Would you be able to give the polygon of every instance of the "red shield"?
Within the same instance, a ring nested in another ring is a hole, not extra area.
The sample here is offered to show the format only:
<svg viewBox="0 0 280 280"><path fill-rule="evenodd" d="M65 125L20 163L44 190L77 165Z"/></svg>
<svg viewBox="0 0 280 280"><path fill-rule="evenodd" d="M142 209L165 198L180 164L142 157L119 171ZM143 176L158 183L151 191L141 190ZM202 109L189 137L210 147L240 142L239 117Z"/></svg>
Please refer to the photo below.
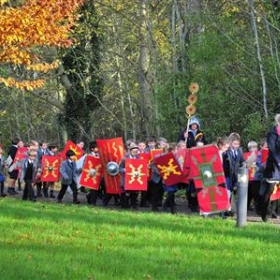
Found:
<svg viewBox="0 0 280 280"><path fill-rule="evenodd" d="M185 155L187 151L187 150L188 149L185 148L181 149L176 152L177 160L183 172L183 168L185 159Z"/></svg>
<svg viewBox="0 0 280 280"><path fill-rule="evenodd" d="M198 201L199 205L201 211L207 213L224 211L229 209L229 202L228 193L226 188L225 179L223 168L219 152L216 146L212 145L205 145L207 146L191 148L190 151L190 167L192 171L192 177L194 181L197 192Z"/></svg>
<svg viewBox="0 0 280 280"><path fill-rule="evenodd" d="M81 175L80 180L80 185L93 189L98 190L103 172L103 168L101 163L101 159L95 157L91 155L87 155L83 166Z"/></svg>
<svg viewBox="0 0 280 280"><path fill-rule="evenodd" d="M41 181L44 182L57 182L59 179L60 158L59 156L49 156L43 155L42 158L42 168Z"/></svg>
<svg viewBox="0 0 280 280"><path fill-rule="evenodd" d="M269 150L267 149L262 149L261 152L261 163L265 163L267 161Z"/></svg>
<svg viewBox="0 0 280 280"><path fill-rule="evenodd" d="M175 157L173 153L172 152L167 154L154 158L154 163L156 166L159 172L167 187L173 185L178 184L176 183L182 182L182 176L183 174L179 164Z"/></svg>
<svg viewBox="0 0 280 280"><path fill-rule="evenodd" d="M150 150L150 158L153 159L154 159L154 157L161 154L162 153L162 149L153 149L155 150Z"/></svg>
<svg viewBox="0 0 280 280"><path fill-rule="evenodd" d="M118 164L119 164L121 160L124 156L124 147L122 138L114 138L112 139L103 139L105 140L98 139L96 140L99 151L99 153L103 168L104 172L104 179L106 188L106 192L110 194L120 194L121 191L120 186L120 174L118 173L117 175L113 176L109 174L107 168L107 164L110 162L114 162Z"/></svg>
<svg viewBox="0 0 280 280"><path fill-rule="evenodd" d="M274 201L280 199L280 184L275 184L272 194L270 196L270 201Z"/></svg>
<svg viewBox="0 0 280 280"><path fill-rule="evenodd" d="M257 168L256 163L256 159L257 157L256 152L246 152L248 153L244 153L244 159L246 160L248 167L248 171L249 179L250 181L254 180L255 173Z"/></svg>
<svg viewBox="0 0 280 280"><path fill-rule="evenodd" d="M15 163L24 159L28 157L28 148L26 147L19 147L17 150L15 157L13 161L13 163ZM19 173L21 168L22 167L18 167L13 170L19 170Z"/></svg>
<svg viewBox="0 0 280 280"><path fill-rule="evenodd" d="M150 166L151 160L151 154L149 153L139 153L139 158L141 159L145 159L147 163L147 169L148 167L147 175L149 181L151 174L151 170L149 166Z"/></svg>
<svg viewBox="0 0 280 280"><path fill-rule="evenodd" d="M180 182L188 184L189 183L190 175L190 164L189 149L185 148L178 150L176 154L177 156L178 162L182 171L182 181Z"/></svg>
<svg viewBox="0 0 280 280"><path fill-rule="evenodd" d="M18 162L16 161L21 161L23 159L28 157L28 148L26 147L19 147L17 150L13 163Z"/></svg>
<svg viewBox="0 0 280 280"><path fill-rule="evenodd" d="M125 171L126 169L125 176L125 185L124 185L126 192L127 190L138 191L146 191L147 189L147 161L144 159L126 159L125 162Z"/></svg>
<svg viewBox="0 0 280 280"><path fill-rule="evenodd" d="M75 161L82 157L84 155L84 151L73 142L69 140L68 140L65 145L64 149L63 150L60 154L60 155L65 161L66 157L66 152L69 150L75 151L74 152L76 156L75 159Z"/></svg>
<svg viewBox="0 0 280 280"><path fill-rule="evenodd" d="M162 149L153 149L155 150L150 150L150 159L148 165L149 167L151 163L154 158L154 157L158 156L162 153ZM150 180L151 179L153 170L149 168L148 176L148 180Z"/></svg>
<svg viewBox="0 0 280 280"><path fill-rule="evenodd" d="M147 164L149 164L151 157L152 156L148 153L139 153L139 158L142 159L146 160Z"/></svg>

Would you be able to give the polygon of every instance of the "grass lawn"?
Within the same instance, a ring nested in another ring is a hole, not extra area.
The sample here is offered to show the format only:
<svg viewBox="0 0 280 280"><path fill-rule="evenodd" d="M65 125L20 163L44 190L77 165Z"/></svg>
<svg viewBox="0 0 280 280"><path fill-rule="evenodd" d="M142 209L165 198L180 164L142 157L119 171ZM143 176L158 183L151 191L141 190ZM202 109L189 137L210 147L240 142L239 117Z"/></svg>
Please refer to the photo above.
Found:
<svg viewBox="0 0 280 280"><path fill-rule="evenodd" d="M160 214L104 209L85 206L73 206L69 204L34 203L8 198L0 200L0 279L107 279L257 279L280 279L280 227L267 223L249 223L243 228L237 228L235 221L231 219L209 218L204 219L198 216Z"/></svg>

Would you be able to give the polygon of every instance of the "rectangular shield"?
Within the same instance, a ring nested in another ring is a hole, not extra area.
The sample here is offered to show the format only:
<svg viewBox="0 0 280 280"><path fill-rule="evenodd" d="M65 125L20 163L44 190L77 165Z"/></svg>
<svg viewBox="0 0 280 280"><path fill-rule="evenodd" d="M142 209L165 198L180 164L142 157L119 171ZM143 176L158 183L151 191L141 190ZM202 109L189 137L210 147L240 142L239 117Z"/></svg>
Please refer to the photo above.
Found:
<svg viewBox="0 0 280 280"><path fill-rule="evenodd" d="M125 184L124 186L126 191L130 190L133 191L146 191L147 189L147 169L148 171L147 165L147 161L144 159L126 159L125 162L125 171L126 169L125 176Z"/></svg>
<svg viewBox="0 0 280 280"><path fill-rule="evenodd" d="M255 152L247 152L243 154L243 155L248 167L248 173L249 179L250 181L254 180L254 177L256 172L257 166L256 167L257 153Z"/></svg>
<svg viewBox="0 0 280 280"><path fill-rule="evenodd" d="M82 172L80 178L80 185L89 188L94 189L98 191L101 180L103 172L103 168L102 166L101 159L93 156L91 155L87 155L83 165Z"/></svg>
<svg viewBox="0 0 280 280"><path fill-rule="evenodd" d="M14 170L19 170L19 176L20 174L20 169L21 169L20 165L18 165L19 162L24 159L28 157L28 148L26 147L18 147L15 157L13 161L13 165L14 163L16 167L15 166Z"/></svg>
<svg viewBox="0 0 280 280"><path fill-rule="evenodd" d="M21 161L23 159L27 158L28 156L28 148L26 147L19 147L17 150L15 157L13 162L16 163L14 162Z"/></svg>
<svg viewBox="0 0 280 280"><path fill-rule="evenodd" d="M205 145L207 146L191 148L190 151L190 167L192 171L192 177L194 181L195 187L197 191L198 202L201 211L205 213L212 213L224 211L228 210L230 206L229 201L228 193L226 187L225 178L223 170L222 162L219 153L218 148L214 145Z"/></svg>
<svg viewBox="0 0 280 280"><path fill-rule="evenodd" d="M179 164L182 171L182 181L180 182L187 184L189 183L190 175L190 164L189 149L185 148L178 150L176 154L177 159Z"/></svg>
<svg viewBox="0 0 280 280"><path fill-rule="evenodd" d="M178 184L176 183L182 182L182 178L183 174L179 164L177 160L172 152L154 158L153 161L167 187L173 185Z"/></svg>
<svg viewBox="0 0 280 280"><path fill-rule="evenodd" d="M41 181L44 182L57 182L59 179L59 174L60 162L60 157L58 156L49 156L43 155L42 158L42 168Z"/></svg>
<svg viewBox="0 0 280 280"><path fill-rule="evenodd" d="M280 199L280 186L279 184L275 184L272 194L270 196L270 201L274 201Z"/></svg>
<svg viewBox="0 0 280 280"><path fill-rule="evenodd" d="M269 151L268 149L262 149L261 152L261 162L264 163L266 162L268 157Z"/></svg>
<svg viewBox="0 0 280 280"><path fill-rule="evenodd" d="M59 155L63 158L64 161L66 158L66 153L69 149L70 150L74 151L76 158L75 156L75 161L76 161L81 158L84 154L84 151L78 146L73 142L70 140L69 139L66 143L64 148L62 152L61 151Z"/></svg>
<svg viewBox="0 0 280 280"><path fill-rule="evenodd" d="M105 182L106 192L110 194L119 194L121 193L120 182L120 174L113 175L109 173L107 167L108 163L113 162L119 165L121 160L124 156L124 146L122 138L118 137L120 138L104 139L97 139L97 144L99 151L99 153L103 168L104 180Z"/></svg>

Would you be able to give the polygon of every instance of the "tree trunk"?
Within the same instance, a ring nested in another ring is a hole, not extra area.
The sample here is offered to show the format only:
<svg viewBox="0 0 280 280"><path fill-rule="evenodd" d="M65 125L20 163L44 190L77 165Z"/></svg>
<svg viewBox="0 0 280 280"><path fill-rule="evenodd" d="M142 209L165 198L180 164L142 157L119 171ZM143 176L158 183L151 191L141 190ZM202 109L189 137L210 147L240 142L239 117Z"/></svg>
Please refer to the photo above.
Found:
<svg viewBox="0 0 280 280"><path fill-rule="evenodd" d="M63 66L66 71L61 73L61 79L66 90L65 107L65 115L64 122L69 138L74 141L81 139L86 142L91 141L92 135L91 130L92 126L91 121L91 112L97 107L101 89L101 81L99 75L100 53L99 39L96 32L98 27L95 8L93 3L91 1L87 1L81 9L81 14L80 21L81 25L84 29L77 33L79 44L67 52L63 59Z"/></svg>
<svg viewBox="0 0 280 280"><path fill-rule="evenodd" d="M255 40L256 52L259 69L261 78L262 85L263 101L263 107L264 115L266 119L268 118L267 101L267 90L265 74L262 59L260 47L259 37L258 33L256 20L255 15L254 0L248 0L250 15L251 15L251 19L252 29Z"/></svg>
<svg viewBox="0 0 280 280"><path fill-rule="evenodd" d="M150 135L153 131L151 126L154 114L152 109L151 94L151 89L150 84L148 80L150 63L149 49L148 44L147 21L147 10L148 0L139 0L140 28L140 38L139 42L140 46L139 61L139 75L140 97L140 110L141 114L140 127L140 134L145 135Z"/></svg>

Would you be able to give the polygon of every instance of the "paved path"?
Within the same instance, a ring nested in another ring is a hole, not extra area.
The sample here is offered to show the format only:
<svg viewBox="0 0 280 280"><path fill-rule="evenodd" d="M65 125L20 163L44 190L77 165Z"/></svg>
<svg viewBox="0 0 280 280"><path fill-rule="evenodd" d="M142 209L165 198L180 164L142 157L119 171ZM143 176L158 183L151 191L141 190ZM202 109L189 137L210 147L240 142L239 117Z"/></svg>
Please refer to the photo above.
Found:
<svg viewBox="0 0 280 280"><path fill-rule="evenodd" d="M192 215L197 215L197 213L195 213L191 212L184 198L178 197L176 198L177 212L181 214ZM247 216L247 221L250 222L254 222L263 223L261 217L256 214L255 211L248 211ZM102 202L100 198L97 201L97 207L102 207L112 209L119 209L121 210L120 206L115 206L114 203L114 199L112 198L109 203L106 207L102 206ZM79 192L78 197L78 198L81 203L80 205L87 205L86 193ZM69 205L72 201L72 195L67 192L66 192L65 196L63 200L63 203L69 203ZM56 203L56 199L46 198L40 197L42 198L37 198L37 201L44 201L52 203ZM273 219L269 217L268 222L275 224L280 225L280 217L276 219ZM8 197L12 197L16 198L21 199L22 195L22 191L18 191L18 194L13 196L8 195ZM137 211L151 211L151 208L147 208L139 207ZM58 190L55 190L54 193L57 198ZM236 219L236 215L232 218ZM168 211L167 214L169 213Z"/></svg>

